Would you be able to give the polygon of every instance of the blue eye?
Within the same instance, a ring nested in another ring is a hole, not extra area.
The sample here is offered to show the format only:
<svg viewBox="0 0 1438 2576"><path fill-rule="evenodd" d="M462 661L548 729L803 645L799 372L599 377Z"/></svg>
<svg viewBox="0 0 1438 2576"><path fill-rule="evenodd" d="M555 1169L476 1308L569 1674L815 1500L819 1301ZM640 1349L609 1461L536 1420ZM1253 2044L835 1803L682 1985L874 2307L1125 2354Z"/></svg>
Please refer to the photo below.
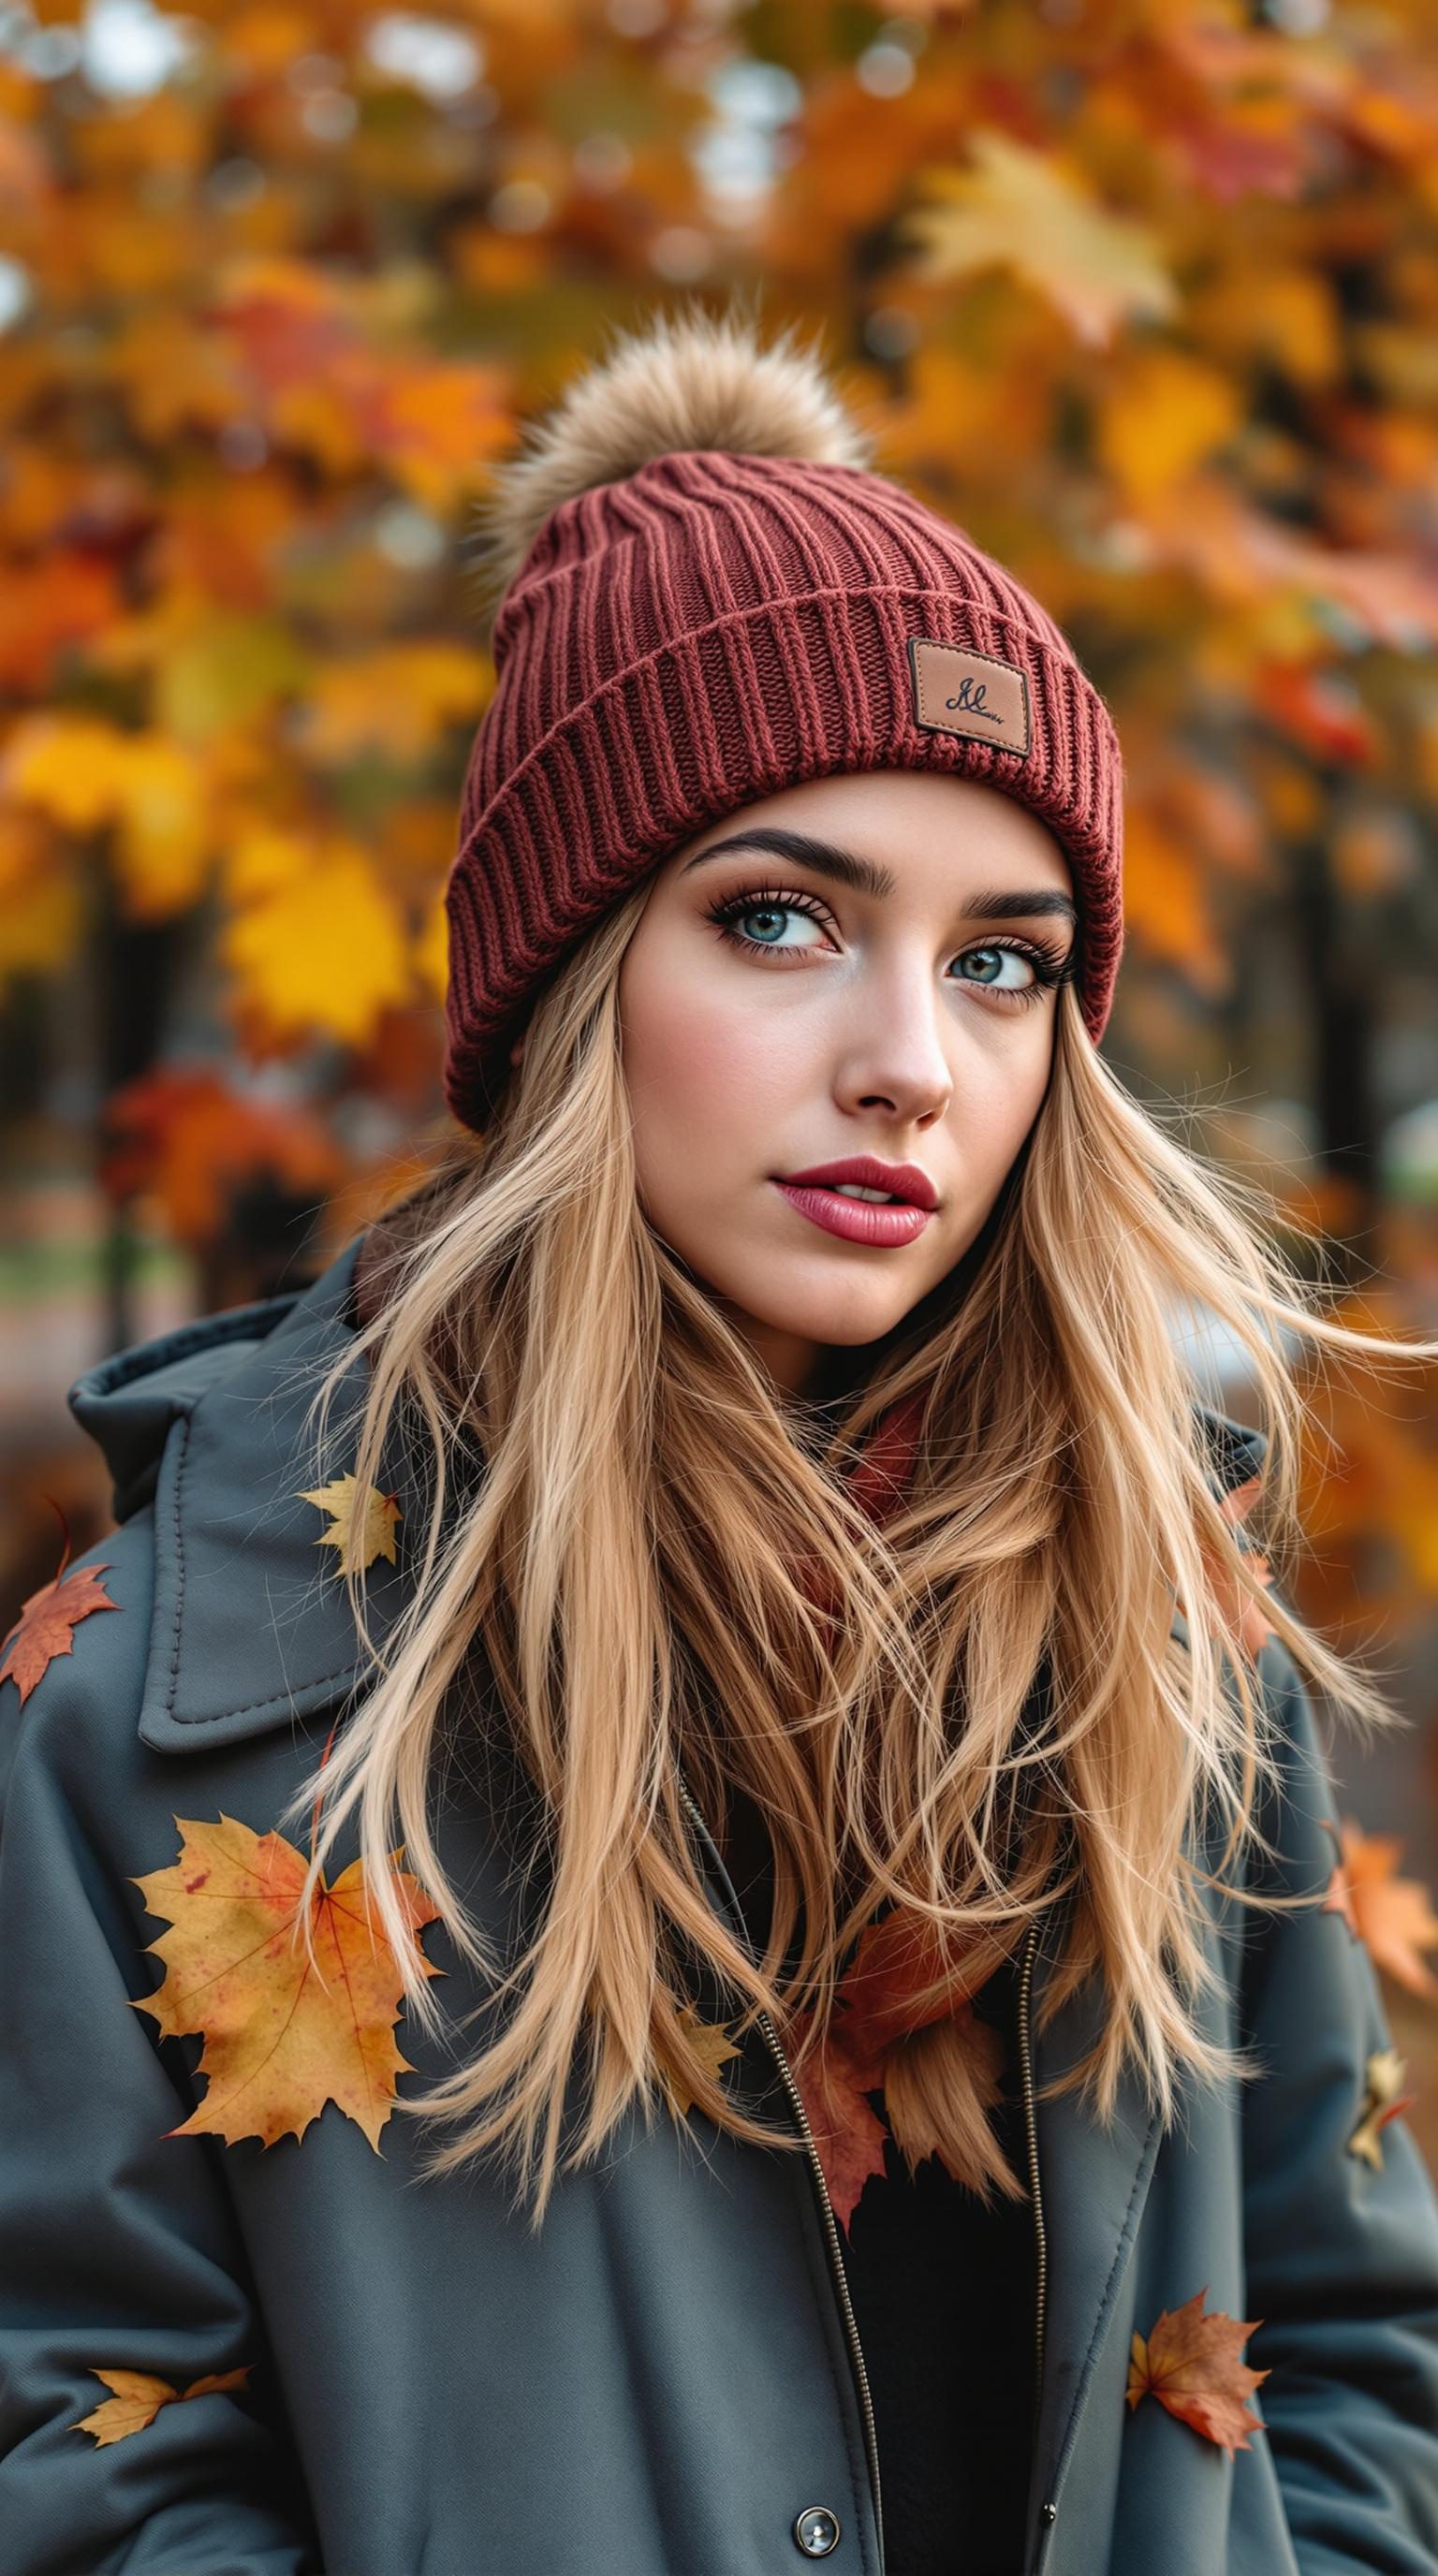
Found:
<svg viewBox="0 0 1438 2576"><path fill-rule="evenodd" d="M751 923L768 921L771 925L782 923L785 914L791 907L779 905L757 905L731 917L735 920L746 920ZM761 933L757 940L751 932L748 936L748 944L755 945L759 944L768 945L774 944Z"/></svg>
<svg viewBox="0 0 1438 2576"><path fill-rule="evenodd" d="M1001 961L1007 957L1016 957L1033 968L1034 960L1015 946L1003 943L985 945L960 952L960 962L975 958L985 958ZM1017 994L1021 989L1025 994L1041 988L1036 971L1031 983L1022 987L999 987L995 982L991 989L1003 989ZM989 978L980 978L982 982Z"/></svg>

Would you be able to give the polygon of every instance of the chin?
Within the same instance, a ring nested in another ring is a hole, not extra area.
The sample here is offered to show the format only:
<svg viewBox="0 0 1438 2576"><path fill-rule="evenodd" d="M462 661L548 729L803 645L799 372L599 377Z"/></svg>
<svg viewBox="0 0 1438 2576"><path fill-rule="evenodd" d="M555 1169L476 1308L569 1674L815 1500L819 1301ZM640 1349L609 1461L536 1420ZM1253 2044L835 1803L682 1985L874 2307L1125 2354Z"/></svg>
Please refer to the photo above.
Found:
<svg viewBox="0 0 1438 2576"><path fill-rule="evenodd" d="M903 1319L911 1302L869 1310L850 1300L828 1304L798 1301L779 1310L736 1296L730 1301L767 1330L824 1345L858 1348L881 1338Z"/></svg>

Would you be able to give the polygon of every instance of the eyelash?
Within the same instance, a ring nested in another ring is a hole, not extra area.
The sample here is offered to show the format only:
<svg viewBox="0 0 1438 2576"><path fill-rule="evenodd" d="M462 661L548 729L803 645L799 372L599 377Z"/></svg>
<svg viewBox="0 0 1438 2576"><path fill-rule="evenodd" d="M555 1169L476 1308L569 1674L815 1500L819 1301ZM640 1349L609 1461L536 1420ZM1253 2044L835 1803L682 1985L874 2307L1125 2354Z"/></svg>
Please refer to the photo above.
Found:
<svg viewBox="0 0 1438 2576"><path fill-rule="evenodd" d="M827 917L821 907L805 894L773 888L756 888L725 897L708 908L708 916L729 944L765 959L795 954L749 938L732 925L749 913L761 910L794 911L824 924ZM993 993L1002 1005L1023 1007L1038 1001L1045 991L1072 980L1074 965L1073 955L1047 943L1015 939L988 940L956 953L959 957L991 951L1009 951L1023 956L1034 969L1034 983L1020 990L979 985L976 989Z"/></svg>

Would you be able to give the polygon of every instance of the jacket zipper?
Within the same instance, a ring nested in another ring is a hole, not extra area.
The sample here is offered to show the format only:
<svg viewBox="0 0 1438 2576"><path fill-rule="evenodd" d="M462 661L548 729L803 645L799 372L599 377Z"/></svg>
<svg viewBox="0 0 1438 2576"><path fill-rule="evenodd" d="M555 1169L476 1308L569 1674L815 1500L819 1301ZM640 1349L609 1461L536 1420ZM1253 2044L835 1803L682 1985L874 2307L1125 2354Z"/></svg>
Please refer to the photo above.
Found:
<svg viewBox="0 0 1438 2576"><path fill-rule="evenodd" d="M1032 2435L1036 2437L1040 2409L1045 2333L1047 2251L1040 2179L1031 2038L1031 1993L1039 1928L1036 1920L1027 1933L1022 1963L1018 2007L1018 2026L1029 2185L1034 2224L1036 2261L1035 2358ZM1036 2443L1032 2474L1037 2475Z"/></svg>
<svg viewBox="0 0 1438 2576"><path fill-rule="evenodd" d="M778 2068L800 2130L817 2191L828 2242L831 2271L839 2297L864 2424L865 2442L879 2548L879 2576L884 2576L885 2564L881 2493L876 2428L870 2386L846 2276L836 2220L824 2173L800 2091L769 2014L761 2011L757 2021ZM717 1847L681 1771L679 1778L680 1795L694 1823L717 1853ZM734 1897L734 1910L742 1926L742 1913Z"/></svg>

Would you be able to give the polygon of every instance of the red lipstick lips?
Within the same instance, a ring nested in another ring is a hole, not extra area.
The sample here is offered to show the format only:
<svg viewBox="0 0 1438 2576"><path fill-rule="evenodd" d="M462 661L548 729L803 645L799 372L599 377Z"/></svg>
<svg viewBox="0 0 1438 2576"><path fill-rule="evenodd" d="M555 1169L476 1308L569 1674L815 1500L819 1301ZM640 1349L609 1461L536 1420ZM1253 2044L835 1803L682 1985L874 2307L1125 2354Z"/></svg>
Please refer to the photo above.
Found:
<svg viewBox="0 0 1438 2576"><path fill-rule="evenodd" d="M827 1231L853 1241L880 1247L894 1247L913 1241L923 1231L937 1203L937 1194L929 1176L913 1163L888 1164L869 1154L843 1158L775 1179L784 1196L804 1216ZM836 1184L846 1183L891 1194L894 1204L839 1195Z"/></svg>

